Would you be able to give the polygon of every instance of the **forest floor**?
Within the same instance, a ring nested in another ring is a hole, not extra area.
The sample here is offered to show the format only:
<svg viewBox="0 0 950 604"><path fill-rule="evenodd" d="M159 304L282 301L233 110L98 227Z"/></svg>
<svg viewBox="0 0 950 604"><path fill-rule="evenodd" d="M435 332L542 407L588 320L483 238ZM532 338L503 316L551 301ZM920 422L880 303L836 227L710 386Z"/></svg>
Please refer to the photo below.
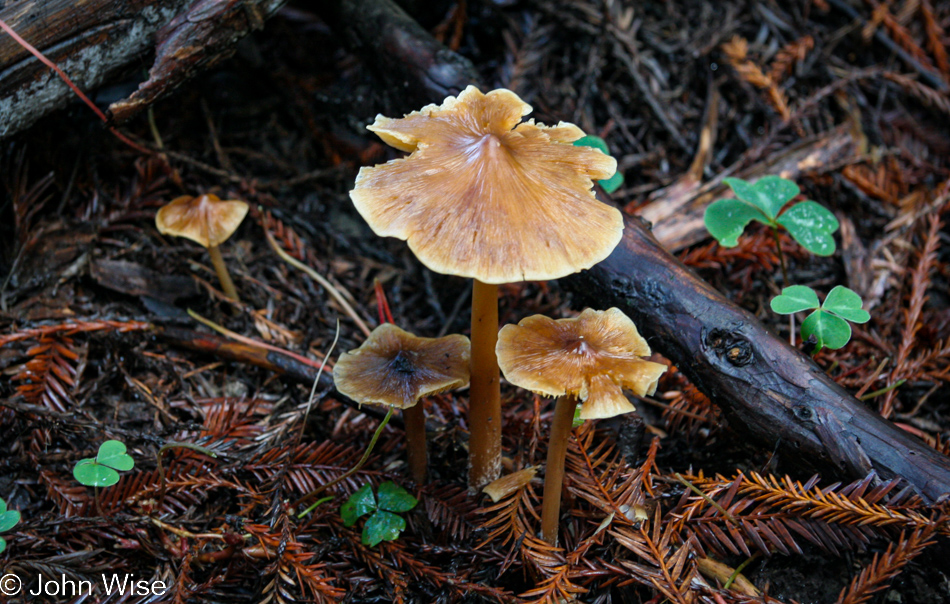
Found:
<svg viewBox="0 0 950 604"><path fill-rule="evenodd" d="M195 80L122 130L163 153L144 154L117 141L78 101L0 147L2 185L0 327L0 497L23 518L6 532L0 567L36 591L42 581L89 580L93 596L47 595L30 601L227 602L653 602L950 603L947 503L927 504L896 482L837 483L835 476L811 477L791 461L736 437L714 405L672 368L653 397L635 400L638 414L580 425L569 446L559 549L537 540L543 471L521 482L498 502L466 490L467 389L426 399L430 460L427 484L413 484L406 471L403 429L398 417L385 429L366 467L323 493L333 497L300 519L293 502L353 467L369 443L382 413L345 404L330 388L311 385L212 349L196 351L161 335L166 328L209 336L188 309L233 332L306 357L314 367L360 345L365 333L325 288L275 255L265 236L322 275L370 328L379 323L375 282L381 284L396 324L421 336L469 332L470 283L424 269L402 241L377 238L354 209L348 194L358 168L401 156L364 128L378 113L397 117L418 107L416 99L345 47L344 40L303 3L295 3L241 43L235 57ZM625 212L649 214L663 243L716 288L788 339L789 322L768 310L783 281L770 230L755 224L728 250L659 205L676 193L729 174L763 175L792 149L828 151L794 178L805 195L833 211L841 224L835 256L811 257L783 234L790 281L824 292L843 284L861 294L872 317L843 349L819 351L814 361L871 407L947 454L950 449L950 253L944 221L950 198L950 4L922 0L852 3L842 0L795 3L680 0L648 3L584 0L430 2L416 19L449 47L472 60L486 83L518 92L540 122L570 121L607 141L626 182L612 197ZM243 301L225 299L205 251L187 240L161 236L153 225L156 210L174 197L206 193L251 203L249 218L222 250ZM339 507L359 486L392 480L419 499L400 538L371 548L361 543L360 525L345 528ZM503 385L505 474L544 464L552 401ZM501 324L539 313L560 319L581 310L556 282L501 286ZM72 468L108 440L120 440L135 462L112 487L96 489L78 484ZM116 572L168 587L162 594L105 595L99 576ZM101 106L132 92L145 63L128 80L97 92ZM746 581L728 580L739 566Z"/></svg>

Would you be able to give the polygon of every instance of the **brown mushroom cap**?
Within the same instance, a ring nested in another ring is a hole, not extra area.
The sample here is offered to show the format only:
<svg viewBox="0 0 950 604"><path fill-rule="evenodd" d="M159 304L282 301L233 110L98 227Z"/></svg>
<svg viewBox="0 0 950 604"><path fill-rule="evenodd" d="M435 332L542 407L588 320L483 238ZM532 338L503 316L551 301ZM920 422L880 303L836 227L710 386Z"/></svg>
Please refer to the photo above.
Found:
<svg viewBox="0 0 950 604"><path fill-rule="evenodd" d="M339 391L356 402L389 405L403 409L414 406L420 398L467 385L469 381L470 341L463 335L451 335L440 338L428 338L418 337L386 322L373 330L368 338L359 348L341 355L333 370L334 382Z"/></svg>
<svg viewBox="0 0 950 604"><path fill-rule="evenodd" d="M651 354L648 344L639 334L633 322L618 309L612 308L606 311L584 310L577 318L556 320L540 315L526 318L517 325L508 324L500 330L496 350L501 370L511 384L548 396L576 395L583 403L579 417L585 419L605 418L636 410L621 391L626 388L641 396L655 393L659 376L667 370L665 365L640 359Z"/></svg>
<svg viewBox="0 0 950 604"><path fill-rule="evenodd" d="M448 97L441 106L429 105L398 120L379 116L369 128L387 143L412 155L373 167L362 167L350 194L354 204L376 234L404 239L423 264L437 272L475 278L487 284L559 278L590 267L607 257L622 237L623 223L619 210L595 200L592 180L608 179L616 170L616 160L598 150L571 144L585 134L573 124L562 122L553 128L520 119L532 109L511 91L500 89L484 94L471 85L457 97Z"/></svg>
<svg viewBox="0 0 950 604"><path fill-rule="evenodd" d="M207 248L219 246L233 234L244 219L250 208L246 202L238 200L220 200L216 195L208 194L196 197L188 196L178 197L160 209L156 215L156 226L160 233L190 239Z"/></svg>

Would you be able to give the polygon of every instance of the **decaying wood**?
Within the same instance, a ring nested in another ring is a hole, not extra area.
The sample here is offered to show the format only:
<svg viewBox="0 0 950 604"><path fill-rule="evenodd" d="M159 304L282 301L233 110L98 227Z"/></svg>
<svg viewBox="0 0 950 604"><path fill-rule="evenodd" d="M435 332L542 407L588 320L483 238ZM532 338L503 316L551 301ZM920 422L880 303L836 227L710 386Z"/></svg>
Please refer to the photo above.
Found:
<svg viewBox="0 0 950 604"><path fill-rule="evenodd" d="M372 0L335 0L327 2L321 2L315 7L336 32L340 32L350 45L367 57L372 57L371 64L382 79L391 80L392 88L400 98L400 103L412 109L418 108L419 104L439 101L452 94L456 94L478 79L478 74L470 61L440 44L401 8L393 2Z"/></svg>
<svg viewBox="0 0 950 604"><path fill-rule="evenodd" d="M931 502L950 492L950 460L869 409L833 381L810 358L770 332L752 314L734 305L668 253L638 219L628 219L623 240L608 259L590 270L562 282L597 307L618 307L634 320L653 348L665 355L726 413L732 427L816 469L836 469L839 475L852 478L864 476L873 469L883 478L902 477Z"/></svg>
<svg viewBox="0 0 950 604"><path fill-rule="evenodd" d="M863 477L873 470L883 478L901 477L931 502L950 493L950 460L871 411L826 375L811 359L770 332L754 316L723 297L670 254L639 219L627 219L623 240L609 258L589 271L563 281L564 286L584 296L584 301L600 308L616 306L633 318L653 348L672 360L708 397L724 410L732 426L772 448L787 452L789 460L815 468L830 470L845 478ZM776 162L761 166L762 173L799 173L847 153L852 137L840 133L789 151ZM345 28L371 60L378 61L376 38L384 27L376 19L361 20L359 11L352 11L345 23L334 21L330 14L331 26ZM404 36L429 36L419 28L405 28L403 38L395 39L409 48L431 47L433 43ZM391 66L408 72L416 81L432 69L432 64L403 62ZM692 193L678 202L681 209L694 206L691 221L702 220L700 209L704 201ZM340 0L340 6L389 5L388 10L399 11L387 0ZM441 82L449 89L459 89L477 76L461 71L459 82ZM429 57L447 57L445 48ZM695 243L695 226L684 230L692 234ZM697 192L716 196L714 189Z"/></svg>
<svg viewBox="0 0 950 604"><path fill-rule="evenodd" d="M285 0L91 0L79 3L74 0L21 0L0 9L0 17L22 37L60 67L80 89L89 91L105 83L142 55L157 47L157 60L148 80L132 98L115 106L116 118L127 119L179 85L196 72L230 55L234 43L260 24L283 4ZM55 74L9 36L0 37L0 139L24 129L49 112L66 105L76 96Z"/></svg>

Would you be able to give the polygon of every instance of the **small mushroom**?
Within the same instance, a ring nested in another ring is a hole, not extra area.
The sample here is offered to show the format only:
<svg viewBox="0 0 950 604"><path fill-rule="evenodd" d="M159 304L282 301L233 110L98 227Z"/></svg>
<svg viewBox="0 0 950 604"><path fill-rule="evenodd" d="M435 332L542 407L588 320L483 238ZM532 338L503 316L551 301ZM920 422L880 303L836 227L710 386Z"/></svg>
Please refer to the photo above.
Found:
<svg viewBox="0 0 950 604"><path fill-rule="evenodd" d="M156 217L156 226L160 233L189 239L207 248L210 257L224 292L231 299L239 302L239 297L218 247L233 234L244 219L250 208L246 202L238 200L220 200L216 195L207 194L196 197L188 196L178 197L158 210Z"/></svg>
<svg viewBox="0 0 950 604"><path fill-rule="evenodd" d="M580 414L581 419L606 418L636 410L621 390L625 387L640 396L654 393L660 376L667 370L665 365L641 359L651 354L648 344L639 334L633 322L618 309L612 308L606 311L584 310L577 318L556 320L539 315L526 318L517 325L507 325L500 331L496 350L501 370L508 381L515 385L543 395L558 397L552 422L545 473L545 482L542 507L542 539L555 546L557 541L559 512L566 451L577 403L582 402Z"/></svg>
<svg viewBox="0 0 950 604"><path fill-rule="evenodd" d="M424 408L417 402L423 397L466 386L469 382L470 342L464 335L451 335L439 338L418 337L388 322L373 330L367 340L358 348L340 356L333 370L334 380L337 390L358 403L367 403L393 406L403 410L406 429L408 462L413 479L420 484L425 480L427 462Z"/></svg>
<svg viewBox="0 0 950 604"><path fill-rule="evenodd" d="M472 368L469 415L470 437L470 486L478 489L498 477L501 465L500 382L494 351L498 333L498 284L521 281L556 279L590 267L607 257L622 237L623 223L619 210L595 200L592 181L608 178L616 172L616 160L596 149L571 144L585 135L576 125L562 122L552 127L521 119L533 110L512 91L501 89L484 94L471 85L456 97L449 96L441 105L429 105L398 120L379 115L369 128L389 145L411 153L408 157L361 169L350 195L358 211L378 235L404 239L422 263L436 272L473 278L472 325Z"/></svg>

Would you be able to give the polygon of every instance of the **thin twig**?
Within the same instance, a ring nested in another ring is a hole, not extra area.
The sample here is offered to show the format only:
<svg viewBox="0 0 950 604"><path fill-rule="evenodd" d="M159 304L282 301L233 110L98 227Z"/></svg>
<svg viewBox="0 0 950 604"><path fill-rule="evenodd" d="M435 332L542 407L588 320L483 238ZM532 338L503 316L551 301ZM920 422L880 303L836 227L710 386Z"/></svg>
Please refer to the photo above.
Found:
<svg viewBox="0 0 950 604"><path fill-rule="evenodd" d="M351 305L347 302L336 288L325 278L312 268L292 257L288 254L279 246L271 233L266 228L264 231L268 242L280 258L292 266L304 272L328 291L333 298L341 305L346 313L356 324L363 333L368 337L371 331L366 324L358 315Z"/></svg>

